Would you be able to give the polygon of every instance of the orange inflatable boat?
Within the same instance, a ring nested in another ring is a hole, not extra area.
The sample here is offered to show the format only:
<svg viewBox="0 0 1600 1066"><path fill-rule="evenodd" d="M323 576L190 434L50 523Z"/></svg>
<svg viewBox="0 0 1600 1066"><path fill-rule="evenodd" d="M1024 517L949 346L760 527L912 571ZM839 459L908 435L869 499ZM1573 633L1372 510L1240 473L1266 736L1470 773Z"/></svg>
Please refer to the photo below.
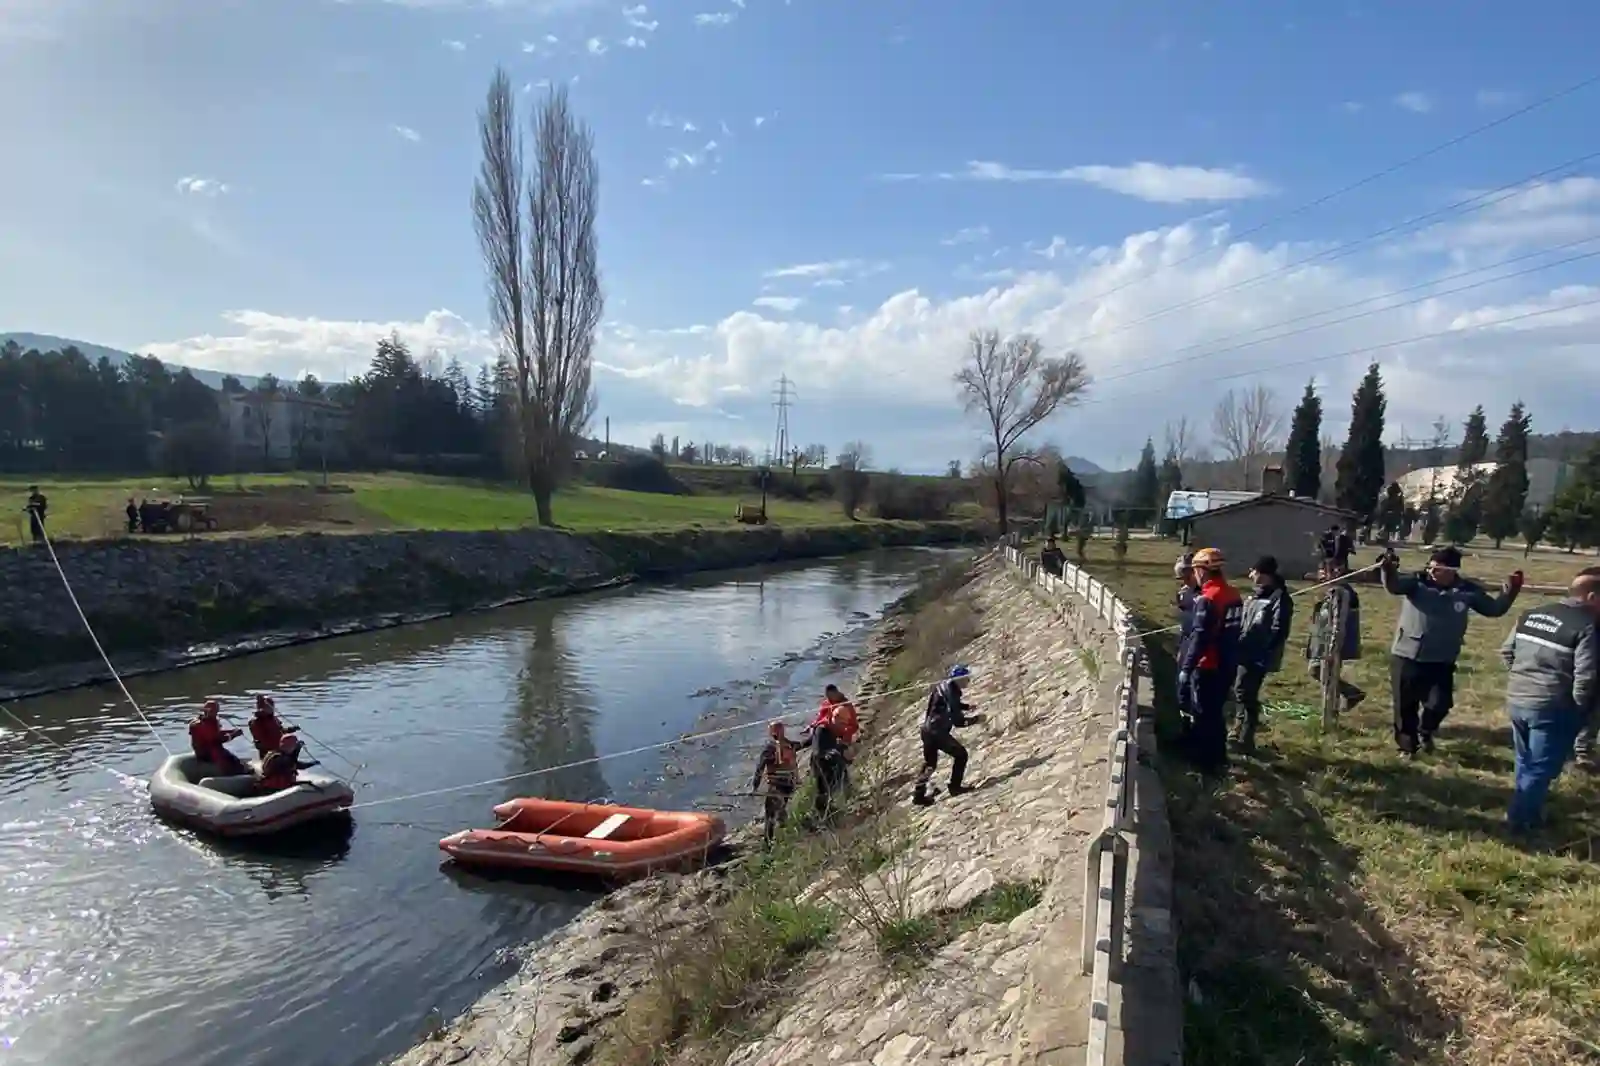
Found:
<svg viewBox="0 0 1600 1066"><path fill-rule="evenodd" d="M495 829L467 829L440 840L439 848L464 865L506 869L530 869L596 875L621 881L641 877L657 871L702 865L710 849L721 841L726 830L720 818L697 812L667 812L602 804L588 804L522 797L496 806L492 811L500 825Z"/></svg>

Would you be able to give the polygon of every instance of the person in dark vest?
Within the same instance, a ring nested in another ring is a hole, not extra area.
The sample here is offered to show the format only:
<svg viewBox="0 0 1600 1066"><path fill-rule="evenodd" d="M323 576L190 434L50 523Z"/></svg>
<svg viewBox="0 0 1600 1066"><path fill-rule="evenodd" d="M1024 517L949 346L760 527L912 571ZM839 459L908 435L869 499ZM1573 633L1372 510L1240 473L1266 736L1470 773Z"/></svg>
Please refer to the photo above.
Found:
<svg viewBox="0 0 1600 1066"><path fill-rule="evenodd" d="M784 722L772 721L768 728L769 738L760 754L751 788L752 792L759 791L764 779L766 783L764 795L764 839L769 845L775 836L777 828L787 815L790 800L798 784L796 744L786 738Z"/></svg>
<svg viewBox="0 0 1600 1066"><path fill-rule="evenodd" d="M1199 586L1191 608L1188 634L1177 655L1179 691L1187 691L1191 709L1191 724L1185 739L1190 761L1204 773L1219 774L1227 768L1227 727L1225 707L1237 673L1243 610L1242 598L1223 575L1224 557L1219 549L1207 548L1194 552L1193 567Z"/></svg>
<svg viewBox="0 0 1600 1066"><path fill-rule="evenodd" d="M1066 560L1064 554L1059 547L1055 535L1047 536L1045 546L1040 555L1040 565L1047 572L1055 576L1062 576Z"/></svg>
<svg viewBox="0 0 1600 1066"><path fill-rule="evenodd" d="M1344 599L1344 623L1340 638L1340 662L1347 662L1360 658L1360 602L1356 589L1347 582L1341 582L1327 588L1312 610L1305 653L1311 677L1320 684L1325 656L1333 638L1330 629L1334 622L1338 598ZM1365 699L1366 693L1340 673L1337 685L1339 695L1344 701L1344 710L1348 712ZM1345 574L1335 561L1324 561L1318 575L1319 582L1331 582Z"/></svg>
<svg viewBox="0 0 1600 1066"><path fill-rule="evenodd" d="M1526 834L1542 823L1545 798L1571 755L1576 737L1593 715L1600 690L1600 587L1600 567L1585 568L1571 583L1568 595L1559 602L1525 610L1499 652L1509 671L1505 693L1515 753L1515 786L1507 815L1511 830Z"/></svg>
<svg viewBox="0 0 1600 1066"><path fill-rule="evenodd" d="M300 762L298 755L301 747L293 736L285 736L279 749L269 753L262 759L254 790L259 795L271 794L292 788L298 783L298 771L317 765L316 761Z"/></svg>
<svg viewBox="0 0 1600 1066"><path fill-rule="evenodd" d="M133 497L129 497L125 508L126 524L127 532L130 534L137 533L139 524L139 514Z"/></svg>
<svg viewBox="0 0 1600 1066"><path fill-rule="evenodd" d="M967 726L966 712L974 709L962 700L962 686L971 672L964 664L952 667L946 679L935 684L930 691L920 727L923 761L915 786L913 801L917 806L932 803L929 787L941 753L951 756L952 766L948 791L952 797L967 791L962 781L969 757L965 748L952 734L953 729Z"/></svg>
<svg viewBox="0 0 1600 1066"><path fill-rule="evenodd" d="M1193 553L1185 551L1174 565L1174 578L1179 583L1174 598L1174 606L1177 614L1179 635L1178 647L1182 648L1187 640L1192 627L1192 616L1195 597L1198 593L1199 586L1193 566ZM1188 687L1179 684L1177 696L1179 712L1187 722L1192 717L1192 709Z"/></svg>
<svg viewBox="0 0 1600 1066"><path fill-rule="evenodd" d="M36 544L43 542L45 538L45 525L48 507L48 501L37 485L31 485L25 508L28 515L32 541Z"/></svg>
<svg viewBox="0 0 1600 1066"><path fill-rule="evenodd" d="M1253 749L1262 711L1261 692L1267 675L1281 670L1293 615L1293 603L1289 590L1279 574L1278 562L1274 556L1264 554L1249 573L1255 584L1252 596L1244 604L1239 645L1240 664L1235 695L1240 711L1236 728L1235 738L1241 749L1247 751Z"/></svg>
<svg viewBox="0 0 1600 1066"><path fill-rule="evenodd" d="M1398 750L1407 757L1434 750L1434 737L1453 705L1453 681L1471 613L1493 618L1507 614L1524 582L1520 569L1508 576L1497 596L1491 596L1481 585L1460 576L1461 552L1451 546L1434 552L1425 570L1409 575L1400 575L1398 556L1390 552L1383 557L1380 573L1384 591L1403 598L1391 651L1391 681L1394 710L1394 737Z"/></svg>
<svg viewBox="0 0 1600 1066"><path fill-rule="evenodd" d="M844 789L847 770L843 745L837 728L830 718L826 723L813 722L810 732L810 762L813 779L816 787L815 812L818 819L827 819L837 797Z"/></svg>

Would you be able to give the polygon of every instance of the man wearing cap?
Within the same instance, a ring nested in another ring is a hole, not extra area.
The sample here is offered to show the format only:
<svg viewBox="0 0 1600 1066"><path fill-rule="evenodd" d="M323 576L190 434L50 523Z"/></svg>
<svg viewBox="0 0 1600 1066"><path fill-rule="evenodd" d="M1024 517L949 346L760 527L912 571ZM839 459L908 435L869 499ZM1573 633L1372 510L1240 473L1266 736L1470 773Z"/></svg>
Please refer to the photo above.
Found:
<svg viewBox="0 0 1600 1066"><path fill-rule="evenodd" d="M1261 690L1267 675L1281 669L1293 614L1293 602L1286 586L1279 574L1278 562L1274 556L1264 555L1259 558L1249 574L1256 584L1251 598L1244 603L1239 648L1240 664L1235 697L1241 710L1234 738L1242 750L1249 751L1253 748L1261 714Z"/></svg>
<svg viewBox="0 0 1600 1066"><path fill-rule="evenodd" d="M1379 572L1386 593L1404 598L1391 651L1391 681L1394 710L1394 738L1400 753L1413 758L1419 749L1432 753L1434 736L1453 705L1453 678L1469 621L1469 611L1488 617L1501 617L1509 611L1523 582L1522 571L1514 571L1505 581L1498 596L1491 596L1481 585L1460 576L1461 552L1453 546L1435 551L1424 571L1401 576L1398 557L1391 552L1383 557Z"/></svg>
<svg viewBox="0 0 1600 1066"><path fill-rule="evenodd" d="M1187 737L1190 760L1203 772L1220 773L1227 766L1227 728L1225 706L1238 669L1238 653L1243 611L1242 599L1223 575L1224 558L1220 549L1206 548L1194 553L1192 565L1199 587L1191 608L1189 634L1180 646L1177 659L1179 690L1187 694L1193 720Z"/></svg>
<svg viewBox="0 0 1600 1066"><path fill-rule="evenodd" d="M1574 740L1586 721L1591 720L1600 690L1600 633L1595 626L1600 617L1600 566L1583 570L1570 584L1569 595L1557 603L1544 605L1525 611L1499 651L1509 670L1506 695L1515 752L1515 788L1507 815L1511 829L1525 833L1541 824L1545 798L1572 752Z"/></svg>

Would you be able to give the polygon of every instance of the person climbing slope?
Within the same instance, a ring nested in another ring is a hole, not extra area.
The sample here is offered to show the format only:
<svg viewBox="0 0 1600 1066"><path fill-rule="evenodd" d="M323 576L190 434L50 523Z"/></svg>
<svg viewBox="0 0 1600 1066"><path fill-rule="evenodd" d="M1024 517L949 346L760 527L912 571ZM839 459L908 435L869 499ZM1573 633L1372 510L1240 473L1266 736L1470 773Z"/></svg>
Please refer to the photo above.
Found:
<svg viewBox="0 0 1600 1066"><path fill-rule="evenodd" d="M974 709L962 700L962 685L971 672L964 664L952 667L946 679L935 684L931 689L920 726L923 762L915 787L913 802L921 806L932 802L929 786L941 752L953 759L948 791L953 796L964 793L963 777L968 760L966 748L952 736L952 730L969 724L965 712Z"/></svg>
<svg viewBox="0 0 1600 1066"><path fill-rule="evenodd" d="M784 722L772 721L767 729L769 737L759 757L751 788L753 792L760 790L764 778L766 785L764 800L764 841L770 844L774 837L778 826L786 816L791 798L798 784L797 745L786 738Z"/></svg>

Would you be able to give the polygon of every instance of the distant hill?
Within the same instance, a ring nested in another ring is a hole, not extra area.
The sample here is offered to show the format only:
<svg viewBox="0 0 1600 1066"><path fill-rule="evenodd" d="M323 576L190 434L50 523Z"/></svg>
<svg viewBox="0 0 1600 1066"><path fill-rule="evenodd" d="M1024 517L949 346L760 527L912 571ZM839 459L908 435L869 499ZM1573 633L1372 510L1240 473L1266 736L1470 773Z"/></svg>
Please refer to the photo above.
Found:
<svg viewBox="0 0 1600 1066"><path fill-rule="evenodd" d="M36 349L42 352L59 351L73 346L93 364L103 357L114 365L122 366L134 357L132 353L87 342L54 336L22 332L0 333L0 346L12 340L24 350ZM225 374L220 372L198 368L189 367L190 372L197 380L214 389L220 389ZM255 383L255 378L234 374L247 389ZM175 365L165 364L174 373L180 368Z"/></svg>

